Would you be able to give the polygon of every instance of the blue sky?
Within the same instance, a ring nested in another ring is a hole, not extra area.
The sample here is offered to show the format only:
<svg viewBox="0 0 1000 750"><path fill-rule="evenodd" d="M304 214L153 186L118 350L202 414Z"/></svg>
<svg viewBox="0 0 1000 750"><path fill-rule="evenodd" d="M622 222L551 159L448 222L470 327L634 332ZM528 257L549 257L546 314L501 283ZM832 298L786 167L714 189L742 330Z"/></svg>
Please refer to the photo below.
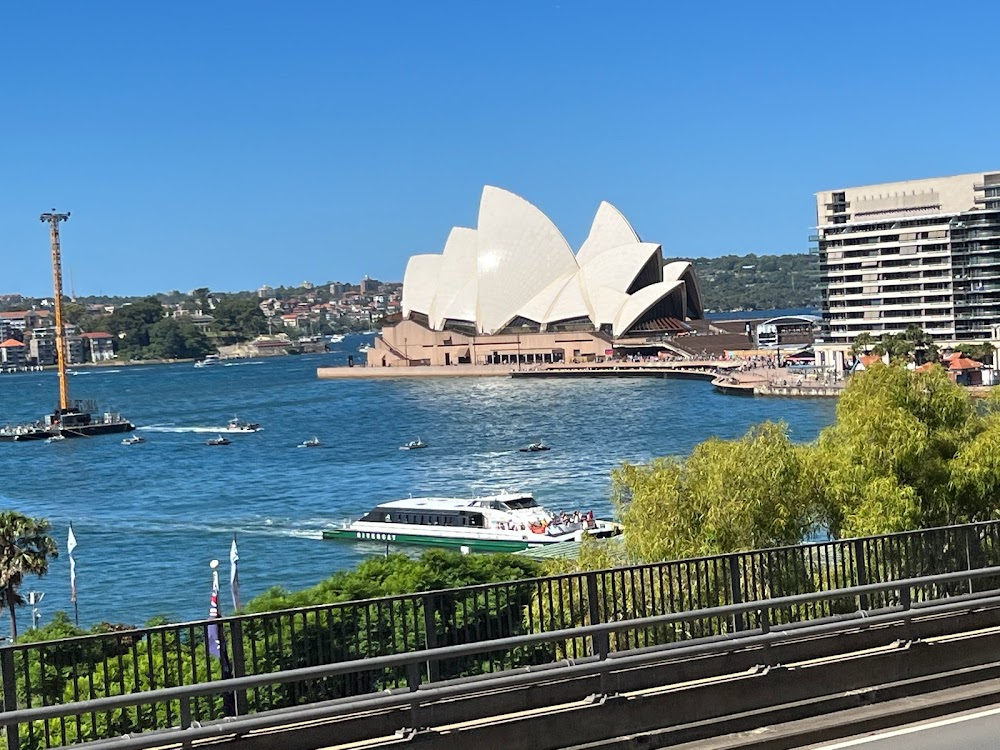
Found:
<svg viewBox="0 0 1000 750"><path fill-rule="evenodd" d="M474 225L481 185L494 183L534 202L578 247L601 199L617 205L644 239L663 243L666 256L804 251L814 218L813 192L834 187L1000 168L996 123L1000 107L992 31L1000 20L1000 5L984 3L968 9L910 3L817 3L449 2L175 2L9 3L0 14L0 293L51 294L46 232L36 216L52 207L74 213L64 232L65 265L78 294L136 294L206 286L220 291L370 276L400 280L409 254L440 251L451 225Z"/></svg>

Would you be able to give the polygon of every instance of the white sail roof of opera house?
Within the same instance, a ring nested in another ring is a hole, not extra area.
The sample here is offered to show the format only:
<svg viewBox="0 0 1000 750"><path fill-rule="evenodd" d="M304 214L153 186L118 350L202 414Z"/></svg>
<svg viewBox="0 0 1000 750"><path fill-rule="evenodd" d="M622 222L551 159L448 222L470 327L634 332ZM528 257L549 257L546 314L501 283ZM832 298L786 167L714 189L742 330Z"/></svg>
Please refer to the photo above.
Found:
<svg viewBox="0 0 1000 750"><path fill-rule="evenodd" d="M642 241L625 218L609 203L601 202L588 236L576 253L548 217L528 201L506 190L486 185L482 194L476 228L455 227L450 233L441 254L412 255L405 271L402 304L403 318L418 319L433 330L443 330L451 324L474 328L478 334L495 334L511 328L541 330L588 327L621 337L639 324L662 319L702 318L702 305L694 270L690 262L678 261L664 265L661 245Z"/></svg>

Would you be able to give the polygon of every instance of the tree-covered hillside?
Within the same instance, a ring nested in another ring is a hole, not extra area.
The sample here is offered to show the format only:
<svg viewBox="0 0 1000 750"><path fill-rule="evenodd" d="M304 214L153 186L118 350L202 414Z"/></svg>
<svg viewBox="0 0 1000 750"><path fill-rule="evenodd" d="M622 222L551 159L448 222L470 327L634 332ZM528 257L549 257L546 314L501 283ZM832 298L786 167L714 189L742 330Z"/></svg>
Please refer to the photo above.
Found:
<svg viewBox="0 0 1000 750"><path fill-rule="evenodd" d="M797 308L813 308L819 306L819 294L816 288L818 273L818 259L806 253L778 255L727 255L715 258L693 258L699 280L703 303L707 311L762 310Z"/></svg>

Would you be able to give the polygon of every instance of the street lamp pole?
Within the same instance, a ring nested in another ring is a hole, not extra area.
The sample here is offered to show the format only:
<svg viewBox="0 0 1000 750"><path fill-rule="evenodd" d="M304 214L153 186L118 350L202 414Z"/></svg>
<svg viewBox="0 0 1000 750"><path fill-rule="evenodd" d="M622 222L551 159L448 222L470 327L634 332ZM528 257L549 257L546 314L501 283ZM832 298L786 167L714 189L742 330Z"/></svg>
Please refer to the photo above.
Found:
<svg viewBox="0 0 1000 750"><path fill-rule="evenodd" d="M32 591L28 595L28 602L31 607L32 623L31 629L35 630L38 626L41 614L38 607L44 597L44 593Z"/></svg>

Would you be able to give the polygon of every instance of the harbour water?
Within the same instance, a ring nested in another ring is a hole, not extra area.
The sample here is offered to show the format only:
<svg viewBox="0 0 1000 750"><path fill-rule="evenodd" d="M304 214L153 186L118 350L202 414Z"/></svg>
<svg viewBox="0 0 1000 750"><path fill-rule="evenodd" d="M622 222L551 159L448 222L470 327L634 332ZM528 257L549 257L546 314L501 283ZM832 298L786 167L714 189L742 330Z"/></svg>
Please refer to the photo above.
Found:
<svg viewBox="0 0 1000 750"><path fill-rule="evenodd" d="M833 400L740 398L718 395L706 381L627 379L533 381L501 378L318 381L316 367L343 364L372 336L350 336L331 353L234 362L202 369L186 364L90 368L70 377L73 396L98 399L105 408L118 410L138 425L145 444L124 447L114 436L47 443L0 444L0 506L51 519L61 552L45 579L30 579L24 589L43 591L42 621L60 609L71 611L65 540L70 520L77 538L78 597L81 625L104 621L140 624L160 613L174 620L207 616L211 558L218 558L226 580L232 533L239 537L241 585L244 601L274 585L304 588L385 548L320 541L322 528L362 514L378 501L423 494L464 496L506 490L532 491L550 509L589 510L607 517L610 470L622 460L642 461L658 455L685 454L708 436L735 437L763 419L786 419L796 440L810 440L834 418ZM58 391L55 372L0 375L0 422L32 421L51 409ZM203 443L233 416L262 423L261 433L233 435L229 447L208 447ZM547 453L519 454L518 446L541 439L554 448ZM400 451L399 445L419 437L431 445L426 450ZM296 445L315 435L324 445L302 450ZM31 616L25 607L19 620L26 626Z"/></svg>

